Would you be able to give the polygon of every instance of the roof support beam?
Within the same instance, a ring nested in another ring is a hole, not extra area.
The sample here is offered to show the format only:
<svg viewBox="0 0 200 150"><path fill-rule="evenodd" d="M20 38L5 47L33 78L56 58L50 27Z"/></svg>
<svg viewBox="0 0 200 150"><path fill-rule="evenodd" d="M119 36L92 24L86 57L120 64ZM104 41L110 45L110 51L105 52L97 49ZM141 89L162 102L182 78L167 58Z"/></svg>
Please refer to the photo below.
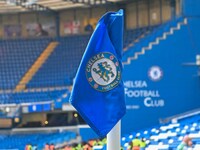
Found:
<svg viewBox="0 0 200 150"><path fill-rule="evenodd" d="M27 4L24 0L14 0L13 3L17 6L22 6L20 7L24 8L28 10L35 11L40 11L38 12L43 11L51 13L58 13L56 11L42 5L35 3L31 4ZM6 2L7 2L7 0L3 0Z"/></svg>
<svg viewBox="0 0 200 150"><path fill-rule="evenodd" d="M107 0L64 0L62 1L67 1L75 3L79 3L87 5L99 5L109 3Z"/></svg>

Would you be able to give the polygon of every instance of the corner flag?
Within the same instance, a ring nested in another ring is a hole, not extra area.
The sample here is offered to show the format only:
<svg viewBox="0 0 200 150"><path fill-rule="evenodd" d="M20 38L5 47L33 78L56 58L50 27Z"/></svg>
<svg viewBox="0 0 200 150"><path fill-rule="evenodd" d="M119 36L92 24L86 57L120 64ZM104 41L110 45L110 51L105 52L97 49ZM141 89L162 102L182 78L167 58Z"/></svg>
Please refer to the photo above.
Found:
<svg viewBox="0 0 200 150"><path fill-rule="evenodd" d="M109 12L104 15L99 21L91 37L81 61L81 62L76 75L70 99L71 104L74 106L82 117L97 134L101 137L105 137L108 133L115 125L124 115L126 111L124 89L122 78L122 71L123 69L121 59L122 61L123 35L123 11L119 10L118 12Z"/></svg>

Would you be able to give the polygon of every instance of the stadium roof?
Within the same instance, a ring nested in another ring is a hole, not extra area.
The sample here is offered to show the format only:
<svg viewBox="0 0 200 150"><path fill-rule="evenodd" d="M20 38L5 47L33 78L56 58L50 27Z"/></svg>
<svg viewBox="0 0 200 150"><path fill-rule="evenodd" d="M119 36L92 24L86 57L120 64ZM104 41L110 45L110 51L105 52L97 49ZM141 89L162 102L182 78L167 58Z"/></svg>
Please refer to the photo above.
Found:
<svg viewBox="0 0 200 150"><path fill-rule="evenodd" d="M37 11L47 11L54 12L65 9L81 7L86 7L96 5L94 6L99 5L116 2L124 1L126 0L0 0L0 13L14 13L18 12Z"/></svg>

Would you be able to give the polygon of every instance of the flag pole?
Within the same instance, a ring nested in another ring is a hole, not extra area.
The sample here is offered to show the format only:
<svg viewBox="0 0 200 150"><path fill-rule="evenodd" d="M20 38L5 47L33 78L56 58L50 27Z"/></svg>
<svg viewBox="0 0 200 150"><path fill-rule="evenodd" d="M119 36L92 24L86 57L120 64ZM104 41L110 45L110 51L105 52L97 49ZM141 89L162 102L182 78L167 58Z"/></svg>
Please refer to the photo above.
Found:
<svg viewBox="0 0 200 150"><path fill-rule="evenodd" d="M119 121L107 135L107 150L120 150L121 145L120 140L121 142L121 120L119 120Z"/></svg>

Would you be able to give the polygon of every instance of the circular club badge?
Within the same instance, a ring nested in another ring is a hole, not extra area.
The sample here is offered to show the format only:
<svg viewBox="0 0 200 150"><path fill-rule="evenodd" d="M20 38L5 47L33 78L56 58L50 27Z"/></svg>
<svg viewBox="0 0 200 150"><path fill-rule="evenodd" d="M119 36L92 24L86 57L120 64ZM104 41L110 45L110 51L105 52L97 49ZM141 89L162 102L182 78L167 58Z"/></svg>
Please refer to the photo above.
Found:
<svg viewBox="0 0 200 150"><path fill-rule="evenodd" d="M111 53L105 52L101 53L100 53L92 57L88 62L86 66L86 76L89 83L93 88L99 91L104 92L108 91L114 88L120 83L121 77L121 72L117 58Z"/></svg>
<svg viewBox="0 0 200 150"><path fill-rule="evenodd" d="M148 75L152 81L158 81L162 78L163 74L163 72L160 67L156 66L153 66L149 69L148 74Z"/></svg>

